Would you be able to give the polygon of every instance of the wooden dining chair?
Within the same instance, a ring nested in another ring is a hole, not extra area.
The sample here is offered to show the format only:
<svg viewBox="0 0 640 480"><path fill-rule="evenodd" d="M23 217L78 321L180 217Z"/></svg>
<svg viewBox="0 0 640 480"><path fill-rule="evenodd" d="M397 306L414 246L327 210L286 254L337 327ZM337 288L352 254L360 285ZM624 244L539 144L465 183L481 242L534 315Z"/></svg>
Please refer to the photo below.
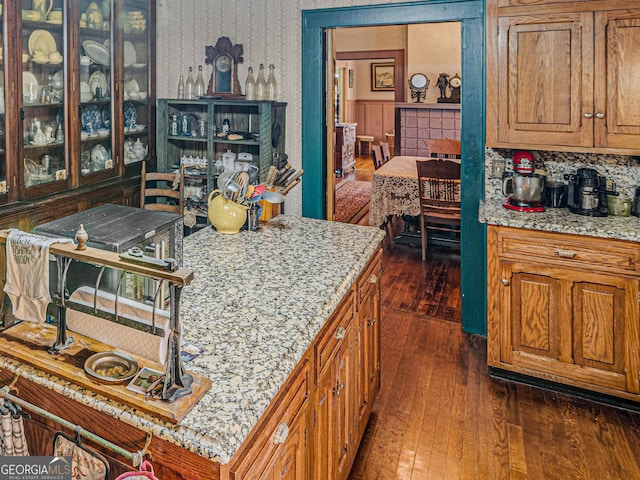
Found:
<svg viewBox="0 0 640 480"><path fill-rule="evenodd" d="M429 157L459 159L461 158L461 142L457 140L444 138L446 139L431 139L426 141Z"/></svg>
<svg viewBox="0 0 640 480"><path fill-rule="evenodd" d="M148 210L161 211L173 213L183 214L183 184L178 175L172 173L146 172L146 162L142 162L141 179L141 207Z"/></svg>
<svg viewBox="0 0 640 480"><path fill-rule="evenodd" d="M380 142L380 146L382 151L383 163L384 163L388 162L391 158L390 150L388 142Z"/></svg>
<svg viewBox="0 0 640 480"><path fill-rule="evenodd" d="M379 145L376 145L372 147L372 156L374 163L374 169L378 169L379 168L383 165L384 161L381 148Z"/></svg>
<svg viewBox="0 0 640 480"><path fill-rule="evenodd" d="M461 199L460 194L461 176L460 161L445 159L416 160L418 176L420 207L420 227L422 246L422 261L426 260L427 246L427 230L433 230L447 233L446 240L455 242L459 244L459 239L461 220ZM450 240L453 233L454 239Z"/></svg>

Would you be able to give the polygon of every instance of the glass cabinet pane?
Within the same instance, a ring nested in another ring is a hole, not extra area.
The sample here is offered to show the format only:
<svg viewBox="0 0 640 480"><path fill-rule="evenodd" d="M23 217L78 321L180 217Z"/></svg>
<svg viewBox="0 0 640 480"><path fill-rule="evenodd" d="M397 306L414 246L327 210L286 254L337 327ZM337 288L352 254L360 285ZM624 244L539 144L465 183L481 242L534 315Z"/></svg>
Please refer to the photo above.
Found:
<svg viewBox="0 0 640 480"><path fill-rule="evenodd" d="M112 46L112 2L108 0L99 1L81 0L80 5L79 35L81 50L79 61L80 90L80 118L81 122L80 173L83 177L113 169L111 120L112 108L111 80L113 63Z"/></svg>
<svg viewBox="0 0 640 480"><path fill-rule="evenodd" d="M123 53L124 79L123 108L125 140L124 147L124 164L130 164L144 160L148 154L150 116L150 111L148 103L149 67L150 63L149 54L149 29L147 23L149 16L149 5L147 1L135 0L124 0L123 5Z"/></svg>
<svg viewBox="0 0 640 480"><path fill-rule="evenodd" d="M4 23L2 8L0 6L0 202L6 201L7 195L7 170L6 147L6 136L5 127L6 123L5 118L5 91L4 84L5 67L4 52L4 42L5 34L3 25Z"/></svg>
<svg viewBox="0 0 640 480"><path fill-rule="evenodd" d="M25 116L22 125L24 161L23 169L24 185L27 189L43 184L67 180L67 169L65 158L64 112L65 80L64 66L65 44L63 35L64 13L62 0L22 0L22 53L20 59L22 63L22 108Z"/></svg>

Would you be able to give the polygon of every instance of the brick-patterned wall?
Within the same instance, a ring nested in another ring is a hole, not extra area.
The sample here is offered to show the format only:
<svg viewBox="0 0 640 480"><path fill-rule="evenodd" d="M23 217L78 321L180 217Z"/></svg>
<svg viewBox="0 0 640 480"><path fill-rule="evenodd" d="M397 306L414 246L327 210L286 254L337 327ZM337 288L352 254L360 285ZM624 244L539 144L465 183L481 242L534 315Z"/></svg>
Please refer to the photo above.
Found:
<svg viewBox="0 0 640 480"><path fill-rule="evenodd" d="M460 141L461 113L459 105L453 108L448 106L444 107L439 105L420 105L420 108L412 107L400 107L400 151L397 155L412 156L428 156L426 140L431 139L452 138Z"/></svg>

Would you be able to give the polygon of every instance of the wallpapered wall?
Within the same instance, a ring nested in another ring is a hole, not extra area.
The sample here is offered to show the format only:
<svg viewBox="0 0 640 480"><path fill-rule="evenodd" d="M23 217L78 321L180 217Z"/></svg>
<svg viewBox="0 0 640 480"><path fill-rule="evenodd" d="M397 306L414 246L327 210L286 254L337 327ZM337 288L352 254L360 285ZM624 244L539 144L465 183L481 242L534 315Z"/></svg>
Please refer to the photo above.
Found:
<svg viewBox="0 0 640 480"><path fill-rule="evenodd" d="M244 63L239 65L238 76L243 88L248 67L252 65L256 73L260 63L275 65L279 91L279 100L288 102L287 113L286 141L290 164L300 169L302 148L300 132L302 102L301 93L301 10L409 2L397 0L229 0L158 0L157 47L157 93L159 98L176 96L180 73L186 76L189 66L204 65L205 45L214 45L219 36L228 36L233 43L242 43L244 50ZM287 197L285 208L288 214L301 214L301 188L295 188ZM211 73L211 67L205 66L206 82Z"/></svg>

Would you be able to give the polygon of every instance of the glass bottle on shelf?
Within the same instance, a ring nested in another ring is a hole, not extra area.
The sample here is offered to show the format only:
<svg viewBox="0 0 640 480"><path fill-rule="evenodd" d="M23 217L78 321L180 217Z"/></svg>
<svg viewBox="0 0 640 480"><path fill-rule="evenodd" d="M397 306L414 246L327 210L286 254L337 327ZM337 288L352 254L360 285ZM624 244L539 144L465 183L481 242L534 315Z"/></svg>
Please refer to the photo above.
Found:
<svg viewBox="0 0 640 480"><path fill-rule="evenodd" d="M203 77L203 72L202 65L199 65L198 70L198 74L197 79L195 83L195 98L198 98L205 95L205 85Z"/></svg>
<svg viewBox="0 0 640 480"><path fill-rule="evenodd" d="M265 89L265 93L263 97L264 100L276 100L278 95L277 84L275 77L275 72L274 74L275 67L272 63L269 66L269 73Z"/></svg>
<svg viewBox="0 0 640 480"><path fill-rule="evenodd" d="M263 100L265 92L266 86L266 82L264 74L264 65L260 64L259 68L259 72L257 77L255 91L255 100Z"/></svg>
<svg viewBox="0 0 640 480"><path fill-rule="evenodd" d="M225 117L222 123L222 130L224 133L228 133L230 130L230 121L228 118L227 114L225 114Z"/></svg>
<svg viewBox="0 0 640 480"><path fill-rule="evenodd" d="M178 86L177 97L179 99L183 99L185 95L185 88L183 75L180 75L179 80Z"/></svg>
<svg viewBox="0 0 640 480"><path fill-rule="evenodd" d="M255 95L256 81L253 74L253 68L249 66L248 70L248 74L245 83L245 100L255 100Z"/></svg>
<svg viewBox="0 0 640 480"><path fill-rule="evenodd" d="M169 135L173 136L177 136L179 133L179 129L177 115L172 115L172 116L169 128Z"/></svg>
<svg viewBox="0 0 640 480"><path fill-rule="evenodd" d="M193 77L193 68L189 67L188 77L185 86L185 98L188 99L193 99L195 95L195 83Z"/></svg>

